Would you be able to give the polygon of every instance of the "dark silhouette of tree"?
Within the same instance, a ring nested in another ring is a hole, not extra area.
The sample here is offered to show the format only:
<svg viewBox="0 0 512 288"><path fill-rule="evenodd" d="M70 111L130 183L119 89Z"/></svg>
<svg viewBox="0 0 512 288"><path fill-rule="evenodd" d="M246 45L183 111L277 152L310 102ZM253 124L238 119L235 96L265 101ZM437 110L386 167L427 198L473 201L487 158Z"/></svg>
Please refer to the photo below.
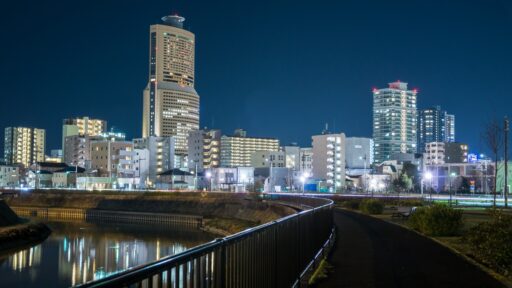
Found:
<svg viewBox="0 0 512 288"><path fill-rule="evenodd" d="M494 119L487 123L482 137L488 147L491 151L494 157L495 168L494 169L494 176L493 199L493 207L496 207L497 173L498 163L498 157L503 143L502 138L503 140L503 130L501 127L500 122Z"/></svg>

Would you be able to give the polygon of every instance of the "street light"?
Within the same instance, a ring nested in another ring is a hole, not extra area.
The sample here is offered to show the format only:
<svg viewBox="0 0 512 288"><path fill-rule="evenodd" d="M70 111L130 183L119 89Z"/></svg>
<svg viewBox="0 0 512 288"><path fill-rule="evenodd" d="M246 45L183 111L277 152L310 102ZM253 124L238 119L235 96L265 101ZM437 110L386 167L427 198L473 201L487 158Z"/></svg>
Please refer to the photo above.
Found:
<svg viewBox="0 0 512 288"><path fill-rule="evenodd" d="M449 191L450 196L449 205L452 206L452 177L455 177L456 175L456 173L455 172L451 172L449 175L449 181L450 179L449 184L450 182Z"/></svg>
<svg viewBox="0 0 512 288"><path fill-rule="evenodd" d="M310 175L309 174L308 172L304 172L300 178L300 179L302 183L303 196L305 193L305 184Z"/></svg>
<svg viewBox="0 0 512 288"><path fill-rule="evenodd" d="M209 190L211 193L212 189L212 185L211 180L212 175L210 171L207 171L205 175L208 180L209 186Z"/></svg>
<svg viewBox="0 0 512 288"><path fill-rule="evenodd" d="M424 175L423 174L421 189L422 187L422 189L421 193L423 197L423 188L424 180L426 180L430 182L430 186L433 184L431 183L433 176L431 172L430 171L426 171ZM430 189L430 197L432 201L432 189Z"/></svg>

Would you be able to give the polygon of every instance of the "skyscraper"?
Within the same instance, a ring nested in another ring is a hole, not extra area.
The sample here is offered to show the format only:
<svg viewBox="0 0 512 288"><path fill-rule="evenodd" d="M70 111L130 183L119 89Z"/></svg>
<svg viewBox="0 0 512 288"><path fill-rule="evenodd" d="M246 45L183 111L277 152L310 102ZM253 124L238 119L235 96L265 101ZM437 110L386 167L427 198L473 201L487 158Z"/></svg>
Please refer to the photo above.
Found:
<svg viewBox="0 0 512 288"><path fill-rule="evenodd" d="M160 137L172 136L175 140L176 156L187 155L187 141L190 131L199 130L199 96L194 88L195 74L194 64L195 60L195 35L182 27L185 18L175 15L162 17L163 23L150 26L149 48L149 82L143 94L143 137L155 136Z"/></svg>
<svg viewBox="0 0 512 288"><path fill-rule="evenodd" d="M455 115L451 114L447 114L446 117L446 137L445 142L446 142L450 143L455 142Z"/></svg>
<svg viewBox="0 0 512 288"><path fill-rule="evenodd" d="M373 128L374 150L374 159L375 163L380 163L390 158L391 155L398 153L415 153L417 149L416 125L417 115L416 106L417 90L407 90L407 83L398 81L390 83L388 88L378 89L373 89Z"/></svg>
<svg viewBox="0 0 512 288"><path fill-rule="evenodd" d="M43 129L20 127L5 127L4 142L4 157L7 164L23 164L26 168L37 162L43 162L45 158L45 130Z"/></svg>
<svg viewBox="0 0 512 288"><path fill-rule="evenodd" d="M417 152L422 153L426 151L426 144L433 142L444 142L446 138L446 122L447 114L445 110L441 110L440 106L436 106L430 108L418 110L417 129Z"/></svg>

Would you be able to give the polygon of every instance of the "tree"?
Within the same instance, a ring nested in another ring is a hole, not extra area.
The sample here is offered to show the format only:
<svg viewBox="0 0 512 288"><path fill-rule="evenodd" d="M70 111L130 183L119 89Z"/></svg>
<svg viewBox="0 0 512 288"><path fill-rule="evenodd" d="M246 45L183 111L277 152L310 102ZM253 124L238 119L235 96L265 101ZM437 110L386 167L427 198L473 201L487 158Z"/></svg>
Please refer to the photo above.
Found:
<svg viewBox="0 0 512 288"><path fill-rule="evenodd" d="M503 131L500 125L500 122L494 119L487 123L482 137L488 147L491 151L494 157L494 162L495 166L494 173L493 201L493 207L497 207L496 206L497 172L498 158L503 142L502 140L503 136Z"/></svg>
<svg viewBox="0 0 512 288"><path fill-rule="evenodd" d="M404 170L399 177L393 181L393 185L395 189L395 191L399 192L408 191L412 188L412 180L407 174Z"/></svg>
<svg viewBox="0 0 512 288"><path fill-rule="evenodd" d="M410 188L419 188L421 183L421 179L419 175L418 166L408 162L407 162L403 164L403 166L402 171L411 179L412 187Z"/></svg>

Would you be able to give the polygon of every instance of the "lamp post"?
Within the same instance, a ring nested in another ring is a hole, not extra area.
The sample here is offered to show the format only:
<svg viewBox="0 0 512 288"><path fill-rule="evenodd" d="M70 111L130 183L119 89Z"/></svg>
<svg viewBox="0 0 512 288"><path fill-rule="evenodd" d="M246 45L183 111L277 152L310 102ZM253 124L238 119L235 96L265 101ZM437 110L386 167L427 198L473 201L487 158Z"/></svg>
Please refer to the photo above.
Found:
<svg viewBox="0 0 512 288"><path fill-rule="evenodd" d="M449 172L449 194L450 198L449 202L450 208L452 205L452 193L453 195L452 188L452 177L455 177L456 175L456 173L455 172L451 172L450 174Z"/></svg>
<svg viewBox="0 0 512 288"><path fill-rule="evenodd" d="M270 168L269 169L269 181L270 191L272 194L273 190L272 175L272 165L273 167L271 160L270 161L271 155L268 156L270 157L264 160L267 162L268 162Z"/></svg>
<svg viewBox="0 0 512 288"><path fill-rule="evenodd" d="M302 176L301 175L300 179L302 183L302 191L304 197L305 191L305 184L309 176L309 173L308 172L304 172Z"/></svg>
<svg viewBox="0 0 512 288"><path fill-rule="evenodd" d="M426 180L430 182L429 192L430 194L430 201L432 201L432 180L433 176L431 172L430 171L426 171L424 176L424 180Z"/></svg>
<svg viewBox="0 0 512 288"><path fill-rule="evenodd" d="M212 189L212 185L211 181L212 175L210 171L207 171L205 175L208 180L209 186L209 190L211 193Z"/></svg>

